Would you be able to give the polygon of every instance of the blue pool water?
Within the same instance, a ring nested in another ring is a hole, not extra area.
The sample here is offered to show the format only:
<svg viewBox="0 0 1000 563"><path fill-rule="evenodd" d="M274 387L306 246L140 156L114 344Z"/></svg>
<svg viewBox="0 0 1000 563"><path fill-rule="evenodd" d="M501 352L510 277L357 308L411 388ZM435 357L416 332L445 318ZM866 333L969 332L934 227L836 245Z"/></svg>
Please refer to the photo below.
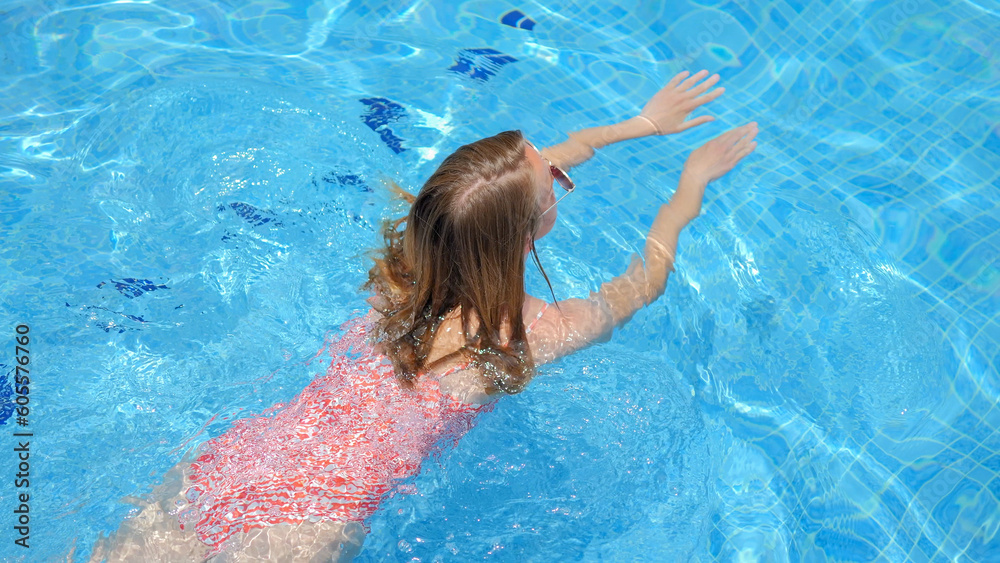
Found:
<svg viewBox="0 0 1000 563"><path fill-rule="evenodd" d="M32 548L14 547L12 480L0 487L0 555L4 560L49 562L75 546L78 557L138 509L122 499L145 495L186 451L229 428L230 422L291 398L324 368L314 356L341 323L362 310L359 292L380 219L402 213L379 186L385 176L415 192L442 157L464 142L517 127L538 144L560 142L567 131L629 117L680 69L718 71L728 92L707 109L718 122L678 136L632 141L608 148L572 172L580 190L561 204L558 227L540 244L540 255L559 298L582 296L625 268L692 148L725 129L754 119L761 124L758 149L739 169L709 187L702 215L682 237L679 261L663 298L637 316L610 341L546 368L525 393L504 399L456 448L441 455L373 518L362 560L1000 561L1000 33L1000 6L994 1L755 2L507 3L490 2L73 2L0 0L0 233L0 308L6 331L0 389L4 452L14 447L12 360L16 323L32 328ZM531 293L548 294L540 275L530 274Z"/></svg>

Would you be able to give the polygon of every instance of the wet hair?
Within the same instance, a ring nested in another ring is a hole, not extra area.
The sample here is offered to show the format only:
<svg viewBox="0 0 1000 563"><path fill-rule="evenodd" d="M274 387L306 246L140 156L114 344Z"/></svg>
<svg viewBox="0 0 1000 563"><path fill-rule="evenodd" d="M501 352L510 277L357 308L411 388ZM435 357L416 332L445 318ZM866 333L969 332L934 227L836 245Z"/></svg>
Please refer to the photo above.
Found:
<svg viewBox="0 0 1000 563"><path fill-rule="evenodd" d="M524 303L525 243L529 243L534 263L542 270L533 242L533 235L542 222L533 170L525 154L526 143L520 131L507 131L463 146L445 158L415 198L409 194L410 208L407 216L383 225L384 247L373 254L375 263L363 288L376 291L375 308L382 314L373 331L373 339L393 363L397 377L404 387L412 387L419 374L458 356L466 358L486 376L488 393L515 393L521 391L534 374L534 364L527 342L522 312ZM436 331L445 315L459 306L465 345L427 366L427 360ZM501 329L506 322L510 329L509 341L501 344ZM474 333L470 330L472 315L479 321Z"/></svg>

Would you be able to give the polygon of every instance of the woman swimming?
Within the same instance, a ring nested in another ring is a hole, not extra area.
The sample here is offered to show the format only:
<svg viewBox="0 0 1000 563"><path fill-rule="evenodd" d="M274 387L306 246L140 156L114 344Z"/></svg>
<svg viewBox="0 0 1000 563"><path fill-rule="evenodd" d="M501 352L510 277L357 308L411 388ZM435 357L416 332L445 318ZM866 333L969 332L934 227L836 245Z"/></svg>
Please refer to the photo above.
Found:
<svg viewBox="0 0 1000 563"><path fill-rule="evenodd" d="M588 297L549 304L524 292L524 275L529 253L540 268L534 242L549 233L555 222L558 202L576 188L565 171L591 157L596 148L631 138L680 132L713 120L709 115L687 120L690 112L722 95L722 87L709 91L720 77L703 72L678 74L645 105L640 115L618 124L572 132L566 142L539 151L517 131L508 131L461 147L443 161L411 202L408 216L384 227L385 245L369 272L370 314L345 324L343 337L330 345L331 366L286 405L275 405L258 417L236 421L228 432L210 440L169 471L150 503L111 538L99 541L90 561L313 561L350 560L361 550L365 535L364 523L399 482L418 473L424 459L439 448L457 441L498 396L523 390L540 365L610 338L612 331L662 294L674 262L679 234L700 213L705 188L755 149L756 123L732 129L691 152L684 166L676 192L660 209L648 233L642 258ZM557 199L554 183L564 192Z"/></svg>

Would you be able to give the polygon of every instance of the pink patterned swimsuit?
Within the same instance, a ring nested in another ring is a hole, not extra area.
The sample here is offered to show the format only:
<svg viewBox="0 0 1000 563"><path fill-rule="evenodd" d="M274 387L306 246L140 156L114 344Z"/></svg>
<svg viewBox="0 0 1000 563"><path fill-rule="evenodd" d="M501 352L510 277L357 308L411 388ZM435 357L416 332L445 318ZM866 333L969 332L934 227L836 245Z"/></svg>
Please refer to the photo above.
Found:
<svg viewBox="0 0 1000 563"><path fill-rule="evenodd" d="M210 555L218 554L233 535L284 523L296 524L309 520L364 521L376 511L383 497L401 481L419 473L423 460L440 447L457 441L474 426L478 414L491 409L493 404L475 405L463 403L440 391L437 379L422 374L413 390L400 388L389 360L371 348L367 338L373 315L346 322L344 337L329 347L333 359L325 376L318 377L286 405L279 403L264 411L259 417L237 420L227 432L206 442L200 455L190 466L191 485L184 494L189 503L179 516L182 530L192 524L199 539L213 548ZM458 366L438 377L444 376L467 366Z"/></svg>

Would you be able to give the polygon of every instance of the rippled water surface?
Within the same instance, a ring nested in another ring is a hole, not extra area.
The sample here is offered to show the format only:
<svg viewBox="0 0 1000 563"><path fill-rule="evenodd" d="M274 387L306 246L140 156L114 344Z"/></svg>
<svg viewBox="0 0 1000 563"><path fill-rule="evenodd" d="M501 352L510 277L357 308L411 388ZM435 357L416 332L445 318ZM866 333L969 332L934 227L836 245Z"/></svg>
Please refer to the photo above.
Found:
<svg viewBox="0 0 1000 563"><path fill-rule="evenodd" d="M733 173L710 186L702 215L681 238L680 258L665 295L605 343L548 367L525 393L504 399L456 447L434 458L372 518L362 561L403 560L799 560L988 561L1000 554L1000 104L1000 8L991 2L680 2L502 4L491 2L0 2L0 257L0 307L9 327L26 322L32 331L32 522L30 551L15 546L7 523L0 555L11 560L52 561L73 549L78 557L138 510L128 498L143 497L186 452L244 418L293 397L326 367L313 357L342 322L364 311L360 286L380 221L404 212L381 187L387 177L415 192L445 154L479 137L518 127L537 144L561 142L566 131L629 117L678 70L720 72L728 92L707 108L718 122L678 136L630 141L605 149L571 173L580 189L560 205L560 221L538 250L559 298L583 296L626 268L660 204L669 198L689 150L729 127L755 120L761 124L758 151ZM0 421L13 448L13 367L0 373ZM549 294L539 273L527 280L534 296ZM15 491L9 483L0 489L3 506L12 506Z"/></svg>

